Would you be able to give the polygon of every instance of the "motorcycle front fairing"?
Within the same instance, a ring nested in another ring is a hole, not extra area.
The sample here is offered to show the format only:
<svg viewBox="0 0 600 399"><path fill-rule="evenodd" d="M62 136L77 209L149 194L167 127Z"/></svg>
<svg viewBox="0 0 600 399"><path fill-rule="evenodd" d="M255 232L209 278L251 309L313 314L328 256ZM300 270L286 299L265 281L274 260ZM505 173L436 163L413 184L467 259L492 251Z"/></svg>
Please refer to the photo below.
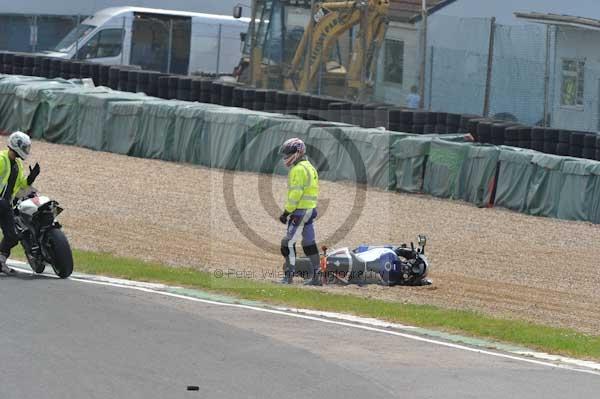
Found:
<svg viewBox="0 0 600 399"><path fill-rule="evenodd" d="M405 248L390 245L382 246L369 246L363 245L354 250L355 256L364 266L366 271L378 274L382 282L389 285L421 285L417 283L426 276L426 265L422 268L417 268L411 263L416 263L419 254L413 250Z"/></svg>

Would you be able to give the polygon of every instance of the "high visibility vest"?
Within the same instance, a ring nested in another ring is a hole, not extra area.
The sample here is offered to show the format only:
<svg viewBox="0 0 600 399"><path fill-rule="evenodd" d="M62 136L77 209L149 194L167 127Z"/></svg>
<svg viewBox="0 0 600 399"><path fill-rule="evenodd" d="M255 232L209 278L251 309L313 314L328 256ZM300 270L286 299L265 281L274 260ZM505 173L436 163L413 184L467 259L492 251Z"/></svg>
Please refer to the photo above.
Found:
<svg viewBox="0 0 600 399"><path fill-rule="evenodd" d="M8 149L0 152L0 198L3 198L7 186L11 170L10 161L8 154ZM28 187L27 180L23 173L23 165L20 159L17 158L16 161L18 168L18 173L13 189L12 193L10 193L10 199L14 198L15 194L23 189Z"/></svg>
<svg viewBox="0 0 600 399"><path fill-rule="evenodd" d="M318 173L311 163L307 160L302 160L294 165L289 171L288 180L288 191L287 200L285 206L285 211L291 213L298 209L313 209L317 207L317 201L319 193L319 182Z"/></svg>

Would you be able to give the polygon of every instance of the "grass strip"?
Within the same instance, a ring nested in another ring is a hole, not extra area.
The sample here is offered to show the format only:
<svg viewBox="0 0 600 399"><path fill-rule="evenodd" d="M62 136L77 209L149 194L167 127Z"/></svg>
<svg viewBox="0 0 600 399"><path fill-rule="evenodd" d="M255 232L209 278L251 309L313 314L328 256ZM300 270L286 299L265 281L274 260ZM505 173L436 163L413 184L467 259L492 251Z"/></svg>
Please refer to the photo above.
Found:
<svg viewBox="0 0 600 399"><path fill-rule="evenodd" d="M272 283L240 278L216 278L211 273L199 271L191 268L179 268L128 258L116 257L111 254L74 250L75 271L147 282L155 282L192 288L230 295L238 298L294 307L353 314L444 331L520 345L550 353L589 359L600 360L600 336L583 334L573 330L545 326L524 321L493 318L477 312L460 310L452 310L426 305L405 304L349 295L329 293L301 287L276 285Z"/></svg>

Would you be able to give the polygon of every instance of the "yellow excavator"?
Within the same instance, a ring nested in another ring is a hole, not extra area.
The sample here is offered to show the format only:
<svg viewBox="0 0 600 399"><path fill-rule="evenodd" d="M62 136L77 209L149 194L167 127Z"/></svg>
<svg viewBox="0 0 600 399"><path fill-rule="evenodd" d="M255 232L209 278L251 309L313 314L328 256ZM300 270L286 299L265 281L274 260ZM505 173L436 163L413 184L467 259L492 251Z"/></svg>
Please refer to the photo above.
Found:
<svg viewBox="0 0 600 399"><path fill-rule="evenodd" d="M370 96L374 84L378 54L385 36L388 20L389 0L363 0L326 2L311 0L255 0L249 33L246 37L242 61L237 71L240 81L260 87L318 93L355 99L360 99Z"/></svg>

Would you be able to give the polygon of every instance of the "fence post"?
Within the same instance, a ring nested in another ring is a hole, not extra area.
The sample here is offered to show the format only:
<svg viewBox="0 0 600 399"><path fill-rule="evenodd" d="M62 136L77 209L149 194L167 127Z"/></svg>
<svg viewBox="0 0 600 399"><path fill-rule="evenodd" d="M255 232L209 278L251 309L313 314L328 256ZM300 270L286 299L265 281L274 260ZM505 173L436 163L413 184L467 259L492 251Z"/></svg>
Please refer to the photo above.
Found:
<svg viewBox="0 0 600 399"><path fill-rule="evenodd" d="M121 37L121 50L120 65L123 65L124 63L125 41L126 23L126 18L124 15L123 19ZM129 55L130 53L129 60L131 60L131 50L130 48ZM132 22L132 26L133 28L133 24Z"/></svg>
<svg viewBox="0 0 600 399"><path fill-rule="evenodd" d="M484 102L483 117L489 117L490 104L491 84L493 68L494 46L495 39L496 17L491 17L490 29L489 44L488 57L485 89Z"/></svg>
<svg viewBox="0 0 600 399"><path fill-rule="evenodd" d="M79 45L79 37L76 38L75 47L75 52L73 58L73 59L77 60L78 59ZM77 22L76 27L80 27L79 26L81 22L81 17L78 13L77 18Z"/></svg>
<svg viewBox="0 0 600 399"><path fill-rule="evenodd" d="M172 52L173 31L173 19L169 19L169 31L168 44L167 65L167 73L171 73Z"/></svg>
<svg viewBox="0 0 600 399"><path fill-rule="evenodd" d="M325 64L321 64L317 67L319 68L317 76L317 95L321 95L322 93L322 81L323 65Z"/></svg>
<svg viewBox="0 0 600 399"><path fill-rule="evenodd" d="M360 101L364 101L365 91L367 79L367 60L368 56L367 51L367 33L369 22L369 14L368 16L369 9L367 4L361 11L361 45L363 53L361 69L361 81L362 83L358 94L358 98Z"/></svg>
<svg viewBox="0 0 600 399"><path fill-rule="evenodd" d="M310 93L312 86L308 80L308 76L310 76L310 69L312 69L310 62L310 50L312 46L313 37L312 33L315 25L314 17L316 16L314 14L315 0L311 0L310 5L310 21L307 27L308 31L307 40L305 50L304 69L302 72L303 76L299 79L304 79L307 83L306 91Z"/></svg>
<svg viewBox="0 0 600 399"><path fill-rule="evenodd" d="M432 105L432 93L433 85L434 57L434 48L435 47L431 46L430 61L430 73L429 86L428 95L429 99L428 104L428 110L431 111Z"/></svg>
<svg viewBox="0 0 600 399"><path fill-rule="evenodd" d="M218 35L218 41L217 54L216 73L216 74L218 78L220 71L220 59L221 55L222 35L222 24L219 24Z"/></svg>
<svg viewBox="0 0 600 399"><path fill-rule="evenodd" d="M35 53L37 51L38 33L38 17L37 15L33 15L32 20L30 26L30 41L31 51Z"/></svg>
<svg viewBox="0 0 600 399"><path fill-rule="evenodd" d="M546 36L545 61L544 84L544 88L543 123L543 127L548 127L549 95L550 71L550 41L551 35L550 30L550 26L546 24Z"/></svg>
<svg viewBox="0 0 600 399"><path fill-rule="evenodd" d="M550 74L551 78L550 82L549 99L549 109L551 113L548 117L549 119L549 124L552 125L554 116L552 113L555 108L557 99L556 94L557 85L560 85L560 79L557 83L557 79L559 79L560 74L560 70L558 70L558 52L559 26L557 25L552 27L551 42L550 49L551 53L550 62ZM557 100L560 101L560 98Z"/></svg>
<svg viewBox="0 0 600 399"><path fill-rule="evenodd" d="M249 73L250 77L249 81L250 85L254 86L255 84L254 73L255 75L254 66L254 56L256 36L257 31L256 28L257 4L257 0L252 0L251 7L251 18L250 25L249 40L251 40L249 50Z"/></svg>
<svg viewBox="0 0 600 399"><path fill-rule="evenodd" d="M348 47L350 50L348 53L347 61L346 65L350 65L350 64L352 60L352 52L354 41L354 29L352 25L349 30L349 42Z"/></svg>
<svg viewBox="0 0 600 399"><path fill-rule="evenodd" d="M426 0L422 0L421 19L422 23L421 28L421 60L419 82L419 91L420 99L419 108L424 109L425 85L426 62L427 38L428 20L427 5Z"/></svg>

